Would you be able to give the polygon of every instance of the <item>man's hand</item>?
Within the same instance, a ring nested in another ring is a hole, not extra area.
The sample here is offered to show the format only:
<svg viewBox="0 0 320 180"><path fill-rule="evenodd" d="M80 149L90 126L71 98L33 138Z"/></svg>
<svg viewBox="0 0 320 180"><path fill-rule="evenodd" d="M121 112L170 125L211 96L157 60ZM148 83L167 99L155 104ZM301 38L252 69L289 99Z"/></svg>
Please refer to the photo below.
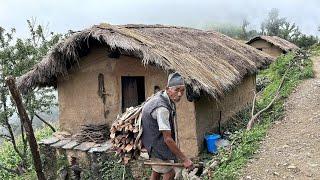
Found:
<svg viewBox="0 0 320 180"><path fill-rule="evenodd" d="M192 170L193 168L193 163L190 159L185 156L177 146L171 135L171 131L162 131L162 132L164 139L165 142L168 147L177 157L183 161L183 163L184 167L188 169L188 170Z"/></svg>
<svg viewBox="0 0 320 180"><path fill-rule="evenodd" d="M188 170L192 170L194 167L193 166L193 162L189 159L187 157L187 159L183 161L183 163L184 167L188 169Z"/></svg>

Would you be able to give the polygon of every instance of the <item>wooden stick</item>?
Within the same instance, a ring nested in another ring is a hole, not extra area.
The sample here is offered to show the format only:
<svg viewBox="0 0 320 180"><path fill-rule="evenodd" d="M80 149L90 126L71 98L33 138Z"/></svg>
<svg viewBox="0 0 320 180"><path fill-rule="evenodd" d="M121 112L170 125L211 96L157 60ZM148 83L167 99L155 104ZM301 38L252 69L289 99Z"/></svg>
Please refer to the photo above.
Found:
<svg viewBox="0 0 320 180"><path fill-rule="evenodd" d="M251 117L255 116L254 115L255 103L257 94L256 93L255 89L253 89L254 95L252 106Z"/></svg>
<svg viewBox="0 0 320 180"><path fill-rule="evenodd" d="M32 154L34 164L36 173L39 180L45 180L45 178L44 174L42 170L42 165L39 152L37 143L32 126L31 122L25 109L24 105L23 105L21 96L16 86L14 77L10 76L6 79L6 85L8 86L15 103L17 107L21 122L23 124L24 128L26 131L26 135L29 142L30 149Z"/></svg>
<svg viewBox="0 0 320 180"><path fill-rule="evenodd" d="M158 162L146 161L145 160L144 165L148 165L153 166L153 165L162 166L167 166L180 167L184 167L183 163L172 163L162 162ZM201 167L203 166L200 164L194 164L193 166L196 168Z"/></svg>

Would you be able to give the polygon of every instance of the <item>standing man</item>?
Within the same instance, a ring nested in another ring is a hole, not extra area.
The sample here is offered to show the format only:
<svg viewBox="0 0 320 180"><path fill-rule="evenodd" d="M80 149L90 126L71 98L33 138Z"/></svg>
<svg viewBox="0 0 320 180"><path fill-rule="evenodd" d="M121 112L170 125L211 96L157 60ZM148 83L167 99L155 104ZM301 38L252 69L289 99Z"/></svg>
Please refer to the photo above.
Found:
<svg viewBox="0 0 320 180"><path fill-rule="evenodd" d="M147 150L150 157L152 161L159 162L174 162L179 158L183 163L184 167L190 169L193 167L193 162L183 154L176 144L175 124L174 121L176 112L175 103L179 102L184 93L185 89L184 81L180 74L176 73L173 73L169 75L166 89L158 92L145 104L142 113L142 125L143 129L142 140L143 144ZM163 180L170 180L174 179L175 174L174 170L172 166L152 166L152 170L151 180L160 180L160 176L163 175Z"/></svg>

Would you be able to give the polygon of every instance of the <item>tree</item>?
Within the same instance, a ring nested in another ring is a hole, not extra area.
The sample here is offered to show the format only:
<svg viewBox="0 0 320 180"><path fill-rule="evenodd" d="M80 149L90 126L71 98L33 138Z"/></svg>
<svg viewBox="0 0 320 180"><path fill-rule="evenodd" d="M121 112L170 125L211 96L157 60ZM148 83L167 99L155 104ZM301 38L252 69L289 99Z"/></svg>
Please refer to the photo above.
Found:
<svg viewBox="0 0 320 180"><path fill-rule="evenodd" d="M241 34L242 34L242 30L241 27L233 24L210 24L212 25L207 25L209 26L205 28L209 30L214 30L221 33L233 38L238 38L236 39L240 38Z"/></svg>
<svg viewBox="0 0 320 180"><path fill-rule="evenodd" d="M289 40L289 41L294 39L299 38L299 37L302 33L300 32L299 27L294 24L296 23L290 24L290 23L285 21L280 28L280 31L278 36L284 39Z"/></svg>
<svg viewBox="0 0 320 180"><path fill-rule="evenodd" d="M20 93L16 85L15 78L11 76L10 76L6 78L6 85L7 85L9 89L16 106L18 110L22 126L26 129L26 134L32 156L35 169L38 179L39 180L44 180L46 179L42 169L43 169L37 142L35 136L33 129L32 124L24 107Z"/></svg>
<svg viewBox="0 0 320 180"><path fill-rule="evenodd" d="M272 36L279 36L281 30L281 26L286 22L286 18L280 18L279 15L279 10L274 8L269 12L268 17L263 23L262 21L261 28L261 34Z"/></svg>
<svg viewBox="0 0 320 180"><path fill-rule="evenodd" d="M309 35L301 34L303 35L301 35L297 38L293 39L293 43L294 43L298 46L304 48L310 47L311 46L319 42L319 38L317 36Z"/></svg>
<svg viewBox="0 0 320 180"><path fill-rule="evenodd" d="M244 39L248 39L248 37L247 28L250 23L246 20L248 19L243 19L242 26L241 27L242 31L241 38Z"/></svg>
<svg viewBox="0 0 320 180"><path fill-rule="evenodd" d="M286 18L280 17L279 16L279 10L277 9L273 9L268 13L268 18L261 23L261 32L260 34L264 35L273 36L277 36L287 40L294 43L300 47L306 48L311 46L319 41L317 37L310 35L306 35L301 32L299 28L295 23L291 23L286 20Z"/></svg>
<svg viewBox="0 0 320 180"><path fill-rule="evenodd" d="M248 20L246 19L244 19L242 23L241 30L242 28L242 31L240 35L239 34L240 39L244 40L248 40L258 35L258 32L255 30L249 30L248 32L248 27L250 24Z"/></svg>
<svg viewBox="0 0 320 180"><path fill-rule="evenodd" d="M261 23L261 34L271 36L277 36L288 40L292 40L293 38L297 38L301 33L298 26L295 25L295 23L292 24L287 21L286 18L280 17L279 16L279 10L277 9L273 9L269 12L268 17L268 18Z"/></svg>
<svg viewBox="0 0 320 180"><path fill-rule="evenodd" d="M3 28L0 27L0 102L0 125L4 127L6 132L0 135L3 138L11 143L15 151L22 161L18 164L20 171L13 170L12 172L22 173L28 164L27 157L27 142L24 128L21 123L17 128L12 122L12 120L15 116L17 112L9 95L9 91L5 84L5 78L9 76L18 77L30 70L48 51L61 37L61 35L52 33L47 33L44 27L36 24L36 20L27 20L30 33L29 37L25 39L18 38L14 38L15 32L14 28L8 32ZM42 112L46 113L50 113L50 108L56 105L54 101L55 97L51 88L40 89L36 88L29 91L23 98L24 103L31 121ZM19 135L23 143L23 147L21 148L17 146L17 139L18 135L15 134L15 129L19 128L21 132Z"/></svg>

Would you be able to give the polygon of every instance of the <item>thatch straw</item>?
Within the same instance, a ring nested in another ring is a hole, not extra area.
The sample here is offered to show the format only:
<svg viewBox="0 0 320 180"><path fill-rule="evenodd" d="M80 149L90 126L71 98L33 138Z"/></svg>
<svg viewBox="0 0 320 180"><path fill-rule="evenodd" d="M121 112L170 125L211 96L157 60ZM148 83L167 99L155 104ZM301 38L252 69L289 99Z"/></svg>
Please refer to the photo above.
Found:
<svg viewBox="0 0 320 180"><path fill-rule="evenodd" d="M293 51L299 49L299 47L292 43L288 41L277 36L258 36L249 40L246 44L250 44L258 40L263 40L269 43L270 43L275 46L286 52Z"/></svg>
<svg viewBox="0 0 320 180"><path fill-rule="evenodd" d="M62 42L58 43L33 69L18 79L18 87L23 93L36 86L54 86L57 82L57 78L67 75L71 68L77 68L77 64L81 57L87 54L90 44L94 42L103 44L110 48L119 50L121 54L129 55L141 59L144 65L155 65L168 72L177 71L185 78L187 84L191 86L194 92L199 93L202 89L215 98L223 96L225 92L236 86L248 74L256 73L257 69L270 63L273 58L245 44L239 43L237 41L219 33L211 31L204 31L195 29L180 27L157 25L117 25L101 24L74 34L70 37Z"/></svg>

